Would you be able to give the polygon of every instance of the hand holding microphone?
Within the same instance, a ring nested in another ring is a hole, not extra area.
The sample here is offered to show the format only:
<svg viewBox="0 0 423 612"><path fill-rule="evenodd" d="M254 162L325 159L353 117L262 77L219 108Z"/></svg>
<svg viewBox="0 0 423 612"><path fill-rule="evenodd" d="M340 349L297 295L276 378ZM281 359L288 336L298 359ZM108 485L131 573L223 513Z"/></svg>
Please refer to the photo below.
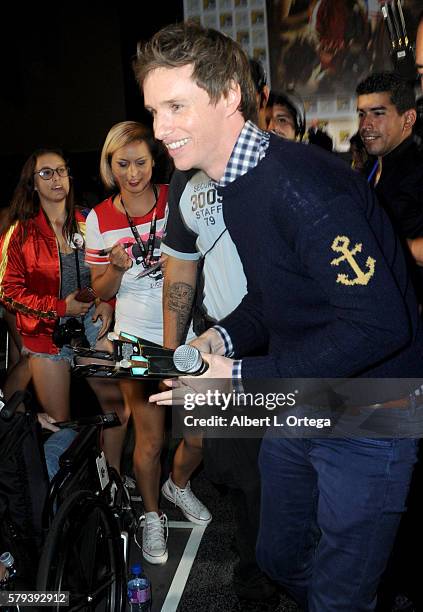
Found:
<svg viewBox="0 0 423 612"><path fill-rule="evenodd" d="M232 374L233 360L220 355L211 354L207 354L207 362L203 360L202 355L196 347L191 345L181 345L174 351L173 358L173 362L176 368L187 375L198 376L207 373L207 378L222 379L232 379Z"/></svg>
<svg viewBox="0 0 423 612"><path fill-rule="evenodd" d="M185 344L176 348L173 355L173 362L176 368L181 372L195 376L199 376L206 372L208 368L208 364L203 359L199 350L193 346Z"/></svg>
<svg viewBox="0 0 423 612"><path fill-rule="evenodd" d="M150 396L149 401L161 405L174 405L178 399L178 392L182 401L187 390L190 392L200 392L204 393L211 385L215 388L216 381L227 380L228 385L231 386L233 360L219 355L207 354L208 363L203 359L199 350L195 347L191 345L181 345L173 352L173 363L176 369L181 373L181 377L162 381L169 387L169 390L160 392ZM203 378L199 378L197 382L194 377L199 377L203 374L207 374ZM209 379L215 379L214 382Z"/></svg>

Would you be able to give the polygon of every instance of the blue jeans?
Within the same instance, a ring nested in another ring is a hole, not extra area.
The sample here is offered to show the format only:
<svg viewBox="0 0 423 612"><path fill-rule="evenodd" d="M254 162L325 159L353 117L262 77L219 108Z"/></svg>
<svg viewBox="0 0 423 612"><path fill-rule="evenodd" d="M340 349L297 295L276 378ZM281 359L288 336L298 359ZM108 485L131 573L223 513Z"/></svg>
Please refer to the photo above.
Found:
<svg viewBox="0 0 423 612"><path fill-rule="evenodd" d="M413 468L417 453L417 441L413 439L336 439L265 438L262 443L259 460L262 483L261 516L257 548L258 565L272 578L283 585L307 612L368 612L375 609L378 582L387 562L406 501Z"/></svg>
<svg viewBox="0 0 423 612"><path fill-rule="evenodd" d="M59 468L59 459L61 455L68 447L78 434L73 429L62 429L56 432L55 432L48 438L44 444L44 449L45 459L49 478L51 481L53 477L57 472Z"/></svg>

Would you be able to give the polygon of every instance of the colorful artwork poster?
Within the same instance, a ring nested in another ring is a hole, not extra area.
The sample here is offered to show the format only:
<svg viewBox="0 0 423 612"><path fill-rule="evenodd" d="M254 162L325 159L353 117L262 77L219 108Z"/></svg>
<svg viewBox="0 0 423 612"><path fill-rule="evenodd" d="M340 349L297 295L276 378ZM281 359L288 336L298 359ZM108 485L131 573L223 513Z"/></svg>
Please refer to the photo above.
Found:
<svg viewBox="0 0 423 612"><path fill-rule="evenodd" d="M269 43L269 59L272 88L281 90L292 87L304 96L341 94L339 95L353 95L358 82L373 71L393 70L391 38L382 15L381 6L387 3L376 0L267 0L267 16ZM423 7L422 0L402 0L401 4L409 41L413 45L416 33L418 16ZM388 4L394 4L394 0L389 0Z"/></svg>

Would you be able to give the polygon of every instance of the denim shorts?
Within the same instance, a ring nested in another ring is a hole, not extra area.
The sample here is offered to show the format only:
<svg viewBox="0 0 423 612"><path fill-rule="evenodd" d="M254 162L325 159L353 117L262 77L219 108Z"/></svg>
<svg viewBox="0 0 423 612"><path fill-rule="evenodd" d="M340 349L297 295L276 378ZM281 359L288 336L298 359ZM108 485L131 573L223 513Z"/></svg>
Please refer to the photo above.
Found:
<svg viewBox="0 0 423 612"><path fill-rule="evenodd" d="M53 361L65 360L72 364L74 356L74 350L69 346L63 346L57 354L41 353L32 351L25 347L22 348L22 354L30 356L47 358ZM84 320L85 334L91 348L94 348L97 341L99 330L102 324L102 321L99 317L96 322L92 322L92 315L95 309L90 309L90 311L85 315Z"/></svg>

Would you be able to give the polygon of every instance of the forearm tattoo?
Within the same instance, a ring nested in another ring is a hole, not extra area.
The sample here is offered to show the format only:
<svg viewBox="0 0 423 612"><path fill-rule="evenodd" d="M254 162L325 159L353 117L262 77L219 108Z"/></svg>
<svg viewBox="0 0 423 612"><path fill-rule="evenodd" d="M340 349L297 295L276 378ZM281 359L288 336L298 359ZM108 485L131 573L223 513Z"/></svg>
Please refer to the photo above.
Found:
<svg viewBox="0 0 423 612"><path fill-rule="evenodd" d="M190 317L192 304L195 293L194 287L185 282L179 282L166 285L165 283L165 304L169 311L175 312L177 316L176 321L176 331L178 339L181 340L184 336Z"/></svg>

